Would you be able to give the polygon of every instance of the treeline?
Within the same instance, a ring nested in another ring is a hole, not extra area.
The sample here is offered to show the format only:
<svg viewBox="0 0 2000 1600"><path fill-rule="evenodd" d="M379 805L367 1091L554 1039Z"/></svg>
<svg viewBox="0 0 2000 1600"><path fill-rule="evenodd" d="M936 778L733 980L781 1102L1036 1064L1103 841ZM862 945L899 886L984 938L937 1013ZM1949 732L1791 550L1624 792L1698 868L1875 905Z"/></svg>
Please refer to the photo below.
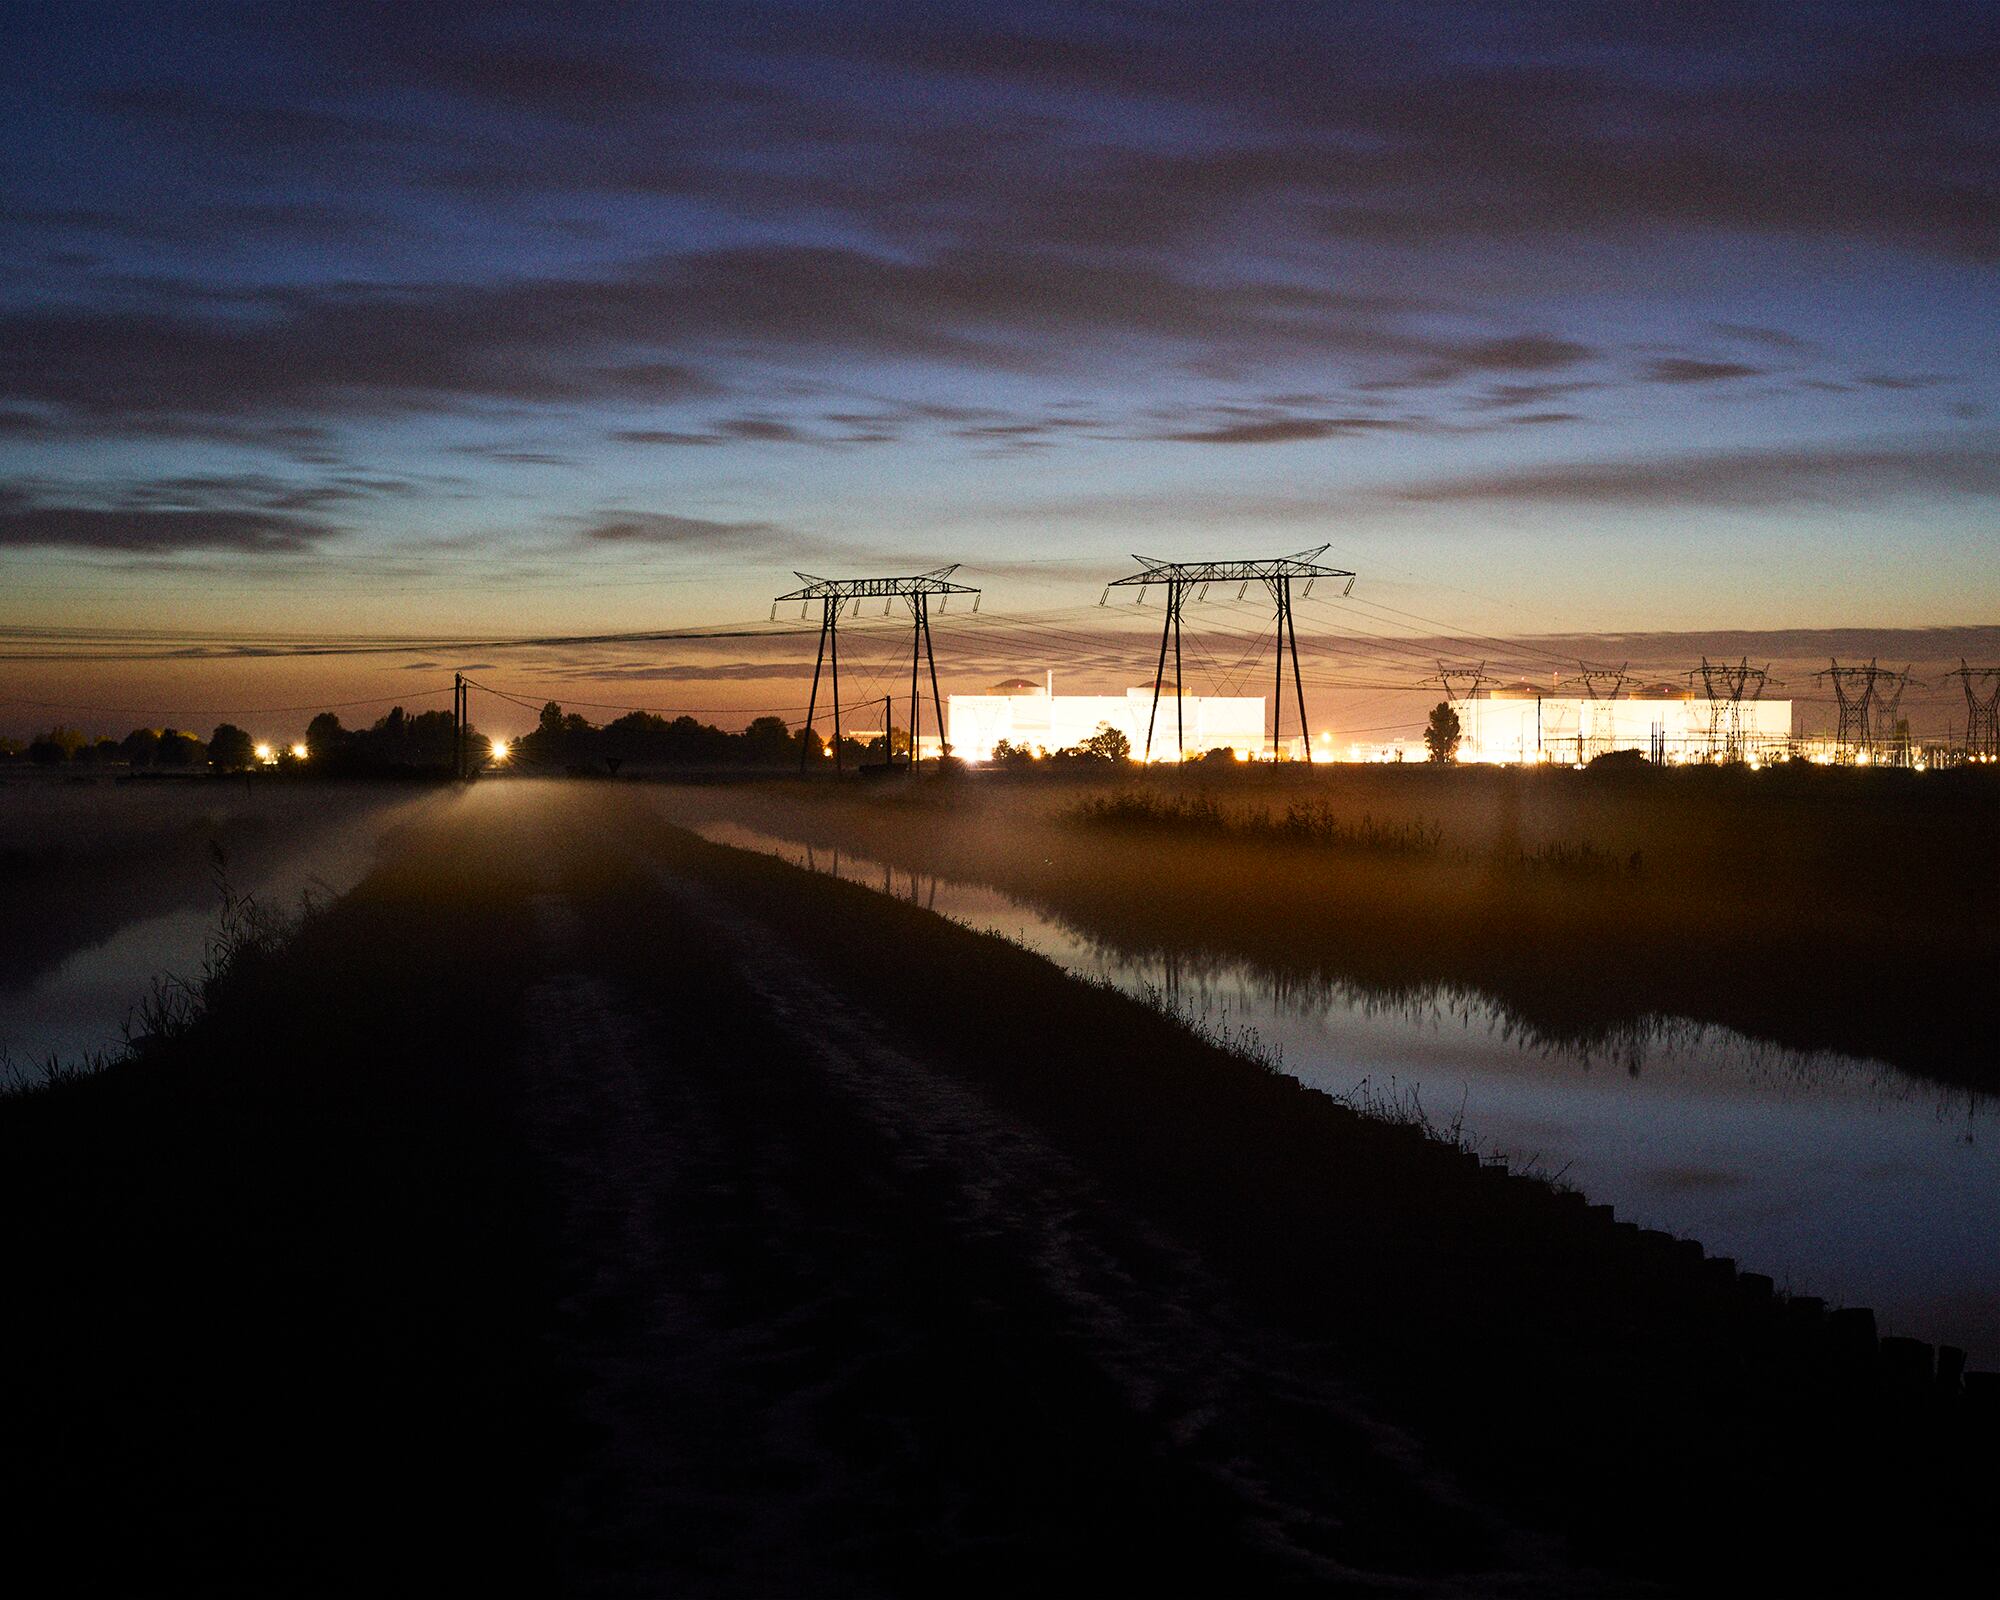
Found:
<svg viewBox="0 0 2000 1600"><path fill-rule="evenodd" d="M242 727L224 721L205 738L184 730L139 728L117 740L58 725L28 742L0 738L0 761L24 762L41 767L99 767L121 764L134 771L242 771L262 766L293 770L305 768L332 774L409 772L450 768L453 754L453 719L447 711L408 713L398 706L367 728L347 729L333 713L323 713L311 720L303 743L262 743ZM474 748L484 753L486 741L472 729Z"/></svg>
<svg viewBox="0 0 2000 1600"><path fill-rule="evenodd" d="M134 730L121 739L85 733L77 729L59 725L29 741L0 737L0 761L50 767L67 765L98 766L122 763L135 768L191 769L206 766L210 761L210 743L191 732L171 728ZM226 736L231 726L223 723L215 733Z"/></svg>
<svg viewBox="0 0 2000 1600"><path fill-rule="evenodd" d="M347 729L336 714L323 711L309 722L305 735L306 759L314 772L333 775L407 772L427 769L448 771L453 765L455 727L450 712L437 710L408 714L399 705L367 728ZM484 753L486 739L475 730L468 731L474 749Z"/></svg>
<svg viewBox="0 0 2000 1600"><path fill-rule="evenodd" d="M229 722L218 725L207 739L176 729L136 729L121 739L94 737L60 725L28 743L0 738L0 760L45 766L122 764L132 769L239 771L262 765L329 775L388 774L450 769L454 759L454 719L445 711L406 712L400 705L368 727L349 729L334 712L323 712L310 720L302 744L261 743L249 732ZM540 770L602 773L632 766L783 768L830 754L829 741L813 730L794 730L777 716L760 716L736 734L685 715L669 718L638 710L600 726L552 701L542 708L535 730L506 747L506 763ZM883 736L841 739L842 757L854 765L908 757L908 730L891 728L885 753ZM469 746L481 762L499 747L475 729L469 731Z"/></svg>
<svg viewBox="0 0 2000 1600"><path fill-rule="evenodd" d="M635 710L601 727L551 701L540 712L537 727L512 746L519 758L536 767L568 771L615 771L627 764L690 767L796 767L804 750L807 760L822 754L828 742L811 730L794 731L777 716L760 716L735 735L685 714L671 719ZM843 753L854 759L881 758L880 736L864 744L848 737L842 740ZM899 729L893 732L897 754L907 750L907 735Z"/></svg>

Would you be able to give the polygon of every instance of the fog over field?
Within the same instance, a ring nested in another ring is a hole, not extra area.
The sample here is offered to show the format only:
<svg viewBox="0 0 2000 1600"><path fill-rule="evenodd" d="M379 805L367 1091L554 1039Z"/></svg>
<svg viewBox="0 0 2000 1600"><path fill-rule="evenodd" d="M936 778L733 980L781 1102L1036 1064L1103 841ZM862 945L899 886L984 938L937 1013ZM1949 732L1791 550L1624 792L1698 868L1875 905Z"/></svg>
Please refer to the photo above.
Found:
<svg viewBox="0 0 2000 1600"><path fill-rule="evenodd" d="M390 830L452 801L442 793L399 786L298 786L200 781L121 785L19 781L0 784L0 1043L17 1070L41 1066L52 1054L72 1061L119 1045L126 1022L157 977L198 978L226 889L281 913L295 908L302 896L346 892L372 864L378 843Z"/></svg>

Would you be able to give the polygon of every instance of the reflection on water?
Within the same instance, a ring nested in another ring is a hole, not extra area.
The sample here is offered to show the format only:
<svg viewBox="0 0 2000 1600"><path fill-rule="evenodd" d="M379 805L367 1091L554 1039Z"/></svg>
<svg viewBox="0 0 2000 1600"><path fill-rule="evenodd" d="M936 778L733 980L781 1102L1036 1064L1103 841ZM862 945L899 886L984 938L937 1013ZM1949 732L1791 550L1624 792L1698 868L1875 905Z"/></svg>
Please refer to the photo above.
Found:
<svg viewBox="0 0 2000 1600"><path fill-rule="evenodd" d="M1991 1102L1852 1057L1784 1051L1718 1027L1664 1018L1579 1050L1531 1038L1487 1002L1443 985L1386 997L1336 982L1275 975L1197 950L1138 952L1117 948L994 888L911 871L716 821L698 826L712 840L752 848L916 902L973 928L1008 937L1074 971L1138 995L1162 995L1184 1013L1240 1035L1246 1029L1299 1080L1344 1097L1420 1105L1435 1124L1459 1121L1480 1148L1572 1183L1634 1222L1698 1238L1713 1252L1835 1302L1872 1306L1887 1329L1960 1345L1990 1365L2000 1354L2000 1149Z"/></svg>
<svg viewBox="0 0 2000 1600"><path fill-rule="evenodd" d="M273 908L291 910L306 893L342 894L368 871L384 833L433 799L404 792L388 797L340 794L318 805L312 793L282 792L204 819L207 835L244 845L226 853L220 865L206 847L152 848L153 834L144 834L144 870L135 869L123 896L116 881L75 885L75 893L92 895L100 927L93 937L72 943L70 922L52 920L38 939L28 917L11 919L29 929L16 959L0 967L0 1049L19 1072L36 1070L52 1056L72 1065L120 1046L134 1010L159 976L197 977L220 910L218 864L235 890ZM68 802L82 812L101 802L88 792ZM106 842L114 876L121 863L115 837ZM170 814L177 797L164 797L149 815ZM108 817L112 833L128 818Z"/></svg>

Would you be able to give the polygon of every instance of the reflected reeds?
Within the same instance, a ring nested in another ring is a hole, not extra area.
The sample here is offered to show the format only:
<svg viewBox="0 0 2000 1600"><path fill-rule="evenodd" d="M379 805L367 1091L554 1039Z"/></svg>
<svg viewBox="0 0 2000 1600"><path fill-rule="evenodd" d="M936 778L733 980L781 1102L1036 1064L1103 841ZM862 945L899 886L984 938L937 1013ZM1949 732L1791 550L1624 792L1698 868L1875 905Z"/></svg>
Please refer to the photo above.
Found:
<svg viewBox="0 0 2000 1600"><path fill-rule="evenodd" d="M1939 790L1932 805L1898 792L1755 790L1727 783L1663 790L1555 782L1588 774L1446 773L1452 788L1399 775L1356 793L1344 773L1308 802L1267 784L1162 799L1066 784L938 783L864 795L827 786L663 794L669 810L694 819L733 820L903 872L988 885L1133 957L1210 957L1254 966L1278 997L1338 995L1355 1003L1450 1006L1459 994L1495 1008L1527 1043L1642 1072L1680 1021L1715 1024L1790 1051L1873 1058L1942 1082L1989 1088L1996 1068L1985 1044L1984 974L1996 945L1993 899L1959 845L1991 807L1987 794ZM1895 871L1882 871L1883 832L1895 840Z"/></svg>

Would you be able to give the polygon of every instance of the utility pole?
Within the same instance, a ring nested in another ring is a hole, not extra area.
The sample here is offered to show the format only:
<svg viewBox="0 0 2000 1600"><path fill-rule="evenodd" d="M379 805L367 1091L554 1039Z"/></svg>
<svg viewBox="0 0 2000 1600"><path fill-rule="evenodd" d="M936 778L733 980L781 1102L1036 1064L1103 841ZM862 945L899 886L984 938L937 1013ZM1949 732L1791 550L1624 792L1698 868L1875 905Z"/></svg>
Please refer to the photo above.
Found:
<svg viewBox="0 0 2000 1600"><path fill-rule="evenodd" d="M463 673L455 673L453 707L453 774L456 781L465 781L469 775L468 747L469 729L469 694L468 683Z"/></svg>
<svg viewBox="0 0 2000 1600"><path fill-rule="evenodd" d="M981 591L950 581L958 562L907 577L826 579L795 571L805 586L773 600L772 617L779 603L800 601L802 621L812 600L821 602L822 622L805 730L811 732L816 716L822 662L830 668L835 771L845 771L841 747L841 708L838 671L838 623L842 609L851 601L880 597L891 603L899 597L909 605L913 619L911 747L910 764L916 766L916 736L919 712L918 671L921 660L928 656L934 707L942 747L945 724L929 622L929 598L940 595L942 608L953 594L971 594L976 612ZM805 772L810 745L802 737L801 772Z"/></svg>
<svg viewBox="0 0 2000 1600"><path fill-rule="evenodd" d="M2000 666L1971 667L1962 657L1960 668L1945 675L1960 679L1967 706L1967 718L1965 746L1969 759L1976 762L2000 761Z"/></svg>
<svg viewBox="0 0 2000 1600"><path fill-rule="evenodd" d="M1107 585L1099 605L1107 604L1111 588L1136 587L1135 603L1142 603L1151 585L1163 586L1167 602L1142 762L1149 761L1170 641L1175 663L1177 752L1179 760L1186 760L1184 688L1181 643L1182 614L1190 591L1198 588L1200 600L1212 584L1237 582L1239 601L1253 582L1264 585L1275 607L1276 637L1271 739L1273 762L1280 758L1284 671L1288 652L1306 761L1313 760L1298 654L1292 582L1303 578L1307 597L1318 579L1346 579L1343 595L1351 593L1356 574L1317 562L1330 546L1324 545L1283 558L1176 563L1135 555L1143 570Z"/></svg>

